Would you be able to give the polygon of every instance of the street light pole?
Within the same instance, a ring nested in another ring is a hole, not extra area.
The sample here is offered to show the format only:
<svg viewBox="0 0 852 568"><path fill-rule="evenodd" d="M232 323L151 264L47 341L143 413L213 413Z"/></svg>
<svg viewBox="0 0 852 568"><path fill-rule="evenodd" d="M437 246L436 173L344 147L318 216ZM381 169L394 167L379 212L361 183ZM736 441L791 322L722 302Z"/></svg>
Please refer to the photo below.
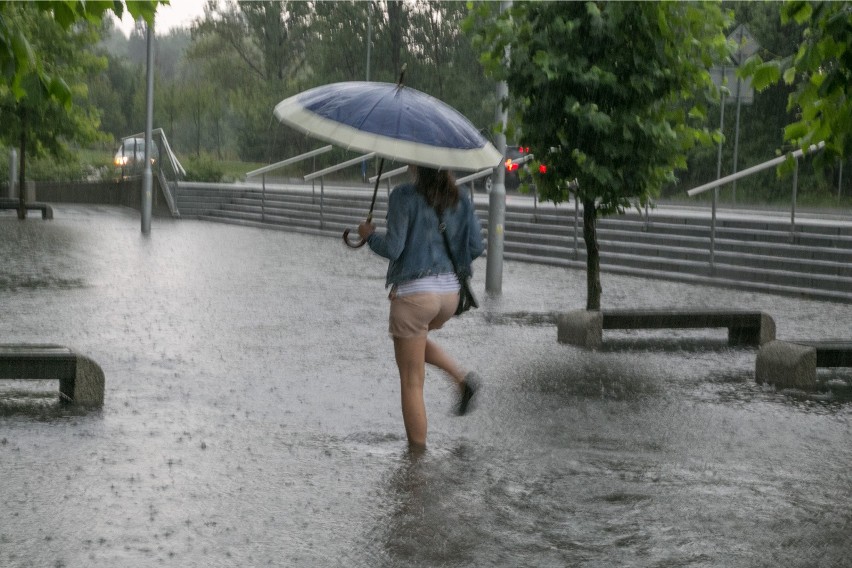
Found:
<svg viewBox="0 0 852 568"><path fill-rule="evenodd" d="M372 31L371 16L369 12L369 7L368 5L367 20L367 33L366 66L366 81L370 82L370 65L371 55Z"/></svg>
<svg viewBox="0 0 852 568"><path fill-rule="evenodd" d="M153 120L153 69L154 65L153 48L153 21L147 25L147 77L146 110L145 145L141 212L141 232L146 235L150 234L151 228L152 204L153 199L152 182L151 155Z"/></svg>
<svg viewBox="0 0 852 568"><path fill-rule="evenodd" d="M736 117L734 143L732 173L737 173L738 152L740 120L740 114L742 95L741 91L742 81L738 76L737 78L736 93ZM736 179L732 184L732 202L736 204Z"/></svg>
<svg viewBox="0 0 852 568"><path fill-rule="evenodd" d="M715 241L717 217L717 205L719 197L719 189L718 185L714 190L712 202L711 217L710 252L710 265L711 275L715 275ZM720 103L720 124L719 128L720 136L724 131L724 121L726 98L724 89L722 89ZM721 178L722 147L723 143L721 136L720 137L717 150L717 180ZM725 68L723 65L722 70L722 77L724 82L725 72Z"/></svg>
<svg viewBox="0 0 852 568"><path fill-rule="evenodd" d="M492 188L489 197L489 209L488 238L486 264L486 293L494 296L502 294L502 281L504 246L504 230L506 203L505 180L505 166L502 162L496 167L493 176ZM497 148L502 157L506 155L506 141L504 132L507 121L508 113L503 105L508 96L508 86L504 80L497 84L496 93L497 97L496 120L501 123L502 127L495 140ZM509 9L512 4L511 0L502 0L499 11L504 12ZM507 65L509 58L509 49L507 46L505 56Z"/></svg>

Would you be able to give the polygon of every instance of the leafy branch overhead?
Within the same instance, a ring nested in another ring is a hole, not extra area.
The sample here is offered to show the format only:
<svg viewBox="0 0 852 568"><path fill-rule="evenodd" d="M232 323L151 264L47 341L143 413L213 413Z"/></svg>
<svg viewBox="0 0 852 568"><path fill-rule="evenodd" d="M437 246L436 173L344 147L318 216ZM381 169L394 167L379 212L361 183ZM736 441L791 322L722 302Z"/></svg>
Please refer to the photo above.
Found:
<svg viewBox="0 0 852 568"><path fill-rule="evenodd" d="M784 128L784 140L804 149L821 141L826 141L826 154L816 159L826 160L846 156L852 134L852 6L847 2L810 2L798 0L784 3L781 10L782 23L804 25L800 44L795 54L765 62L759 54L749 59L743 67L742 75L751 77L755 89L762 90L781 81L795 88L788 98L787 109L795 112L796 119Z"/></svg>
<svg viewBox="0 0 852 568"><path fill-rule="evenodd" d="M24 81L28 75L33 74L38 78L38 84L47 95L58 100L67 106L71 104L72 93L66 82L61 76L46 69L44 64L28 39L22 28L13 24L12 11L24 12L31 10L51 15L54 22L66 31L79 22L87 22L91 24L99 24L108 12L120 18L126 9L135 18L142 18L151 23L157 6L163 0L128 0L126 3L120 0L41 0L36 2L26 2L24 11L18 9L23 6L15 2L0 2L0 67L6 84L16 100L24 98L27 94Z"/></svg>

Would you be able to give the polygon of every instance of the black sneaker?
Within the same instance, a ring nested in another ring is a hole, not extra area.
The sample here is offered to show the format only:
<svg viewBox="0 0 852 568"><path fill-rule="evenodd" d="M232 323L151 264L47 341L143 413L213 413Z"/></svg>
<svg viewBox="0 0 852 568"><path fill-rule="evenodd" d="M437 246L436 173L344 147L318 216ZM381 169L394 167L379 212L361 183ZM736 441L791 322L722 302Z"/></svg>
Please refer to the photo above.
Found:
<svg viewBox="0 0 852 568"><path fill-rule="evenodd" d="M480 379L476 373L471 372L466 375L460 387L461 388L458 400L455 407L455 412L457 416L463 416L473 409L473 399L480 387Z"/></svg>

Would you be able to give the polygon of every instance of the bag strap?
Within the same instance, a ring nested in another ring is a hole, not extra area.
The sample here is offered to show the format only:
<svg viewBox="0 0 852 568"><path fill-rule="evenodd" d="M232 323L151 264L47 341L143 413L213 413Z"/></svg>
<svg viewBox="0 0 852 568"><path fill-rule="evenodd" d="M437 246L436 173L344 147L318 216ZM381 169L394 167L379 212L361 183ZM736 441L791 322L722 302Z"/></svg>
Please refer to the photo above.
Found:
<svg viewBox="0 0 852 568"><path fill-rule="evenodd" d="M439 223L438 227L443 239L447 254L452 264L457 277L461 281L461 276L459 267L453 254L451 246L446 231L446 226L443 220L443 213L436 208L435 210Z"/></svg>

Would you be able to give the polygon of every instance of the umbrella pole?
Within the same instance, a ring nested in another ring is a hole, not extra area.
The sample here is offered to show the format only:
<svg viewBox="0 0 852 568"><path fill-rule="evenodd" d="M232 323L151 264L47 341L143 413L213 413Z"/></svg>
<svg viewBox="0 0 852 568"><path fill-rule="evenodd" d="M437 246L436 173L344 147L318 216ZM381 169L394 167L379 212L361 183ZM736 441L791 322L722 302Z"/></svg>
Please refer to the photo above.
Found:
<svg viewBox="0 0 852 568"><path fill-rule="evenodd" d="M373 213L377 197L378 188L380 183L384 162L384 158L381 158L375 184L371 203L368 214L366 218L366 223L372 223ZM365 244L366 244L366 240L362 240L357 243L350 242L349 237L350 229L346 228L343 234L344 243L351 248L359 248Z"/></svg>

